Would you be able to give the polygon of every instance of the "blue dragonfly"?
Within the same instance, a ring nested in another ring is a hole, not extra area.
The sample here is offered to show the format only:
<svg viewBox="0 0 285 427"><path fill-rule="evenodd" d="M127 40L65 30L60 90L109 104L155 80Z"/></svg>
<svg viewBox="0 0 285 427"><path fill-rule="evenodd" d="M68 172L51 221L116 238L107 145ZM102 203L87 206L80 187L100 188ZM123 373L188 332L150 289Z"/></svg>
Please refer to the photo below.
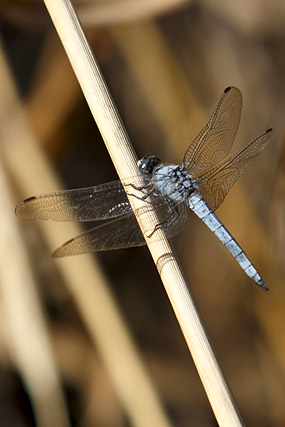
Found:
<svg viewBox="0 0 285 427"><path fill-rule="evenodd" d="M233 156L226 158L233 144L239 126L242 103L242 93L235 87L227 87L218 101L208 122L188 147L181 165L162 163L158 157L153 155L139 159L138 166L145 184L139 189L135 184L135 178L131 186L141 191L141 197L145 202L144 214L148 212L150 202L158 215L159 222L147 237L154 240L157 228L162 228L168 237L172 237L182 231L188 223L191 210L203 221L229 251L248 276L264 291L268 289L262 278L245 253L214 212L219 207L234 184L248 166L272 139L274 129L268 129ZM25 218L58 221L102 221L104 222L70 240L55 250L53 257L61 257L99 251L142 246L145 242L121 182L119 180L91 187L62 191L30 197L16 206L16 215Z"/></svg>

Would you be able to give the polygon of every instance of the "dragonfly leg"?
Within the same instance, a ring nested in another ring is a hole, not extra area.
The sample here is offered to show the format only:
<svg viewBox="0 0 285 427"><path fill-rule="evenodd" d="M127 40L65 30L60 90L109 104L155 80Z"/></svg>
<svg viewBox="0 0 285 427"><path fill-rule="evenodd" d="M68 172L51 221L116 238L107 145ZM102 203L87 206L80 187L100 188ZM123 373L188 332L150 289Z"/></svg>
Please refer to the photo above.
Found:
<svg viewBox="0 0 285 427"><path fill-rule="evenodd" d="M132 184L128 184L130 185L135 189L141 191L146 190L146 188L150 187L150 190L146 191L142 196L138 196L132 193L128 193L127 191L127 195L133 196L134 197L140 200L142 200L146 202L151 204L151 201L147 201L146 199L154 192L154 188L152 187L148 184L146 186L142 187L136 187L136 186Z"/></svg>
<svg viewBox="0 0 285 427"><path fill-rule="evenodd" d="M136 190L141 191L142 191L150 187L152 187L151 183L148 183L141 186L138 186L132 183L128 183L130 184L126 184L126 186L130 186Z"/></svg>
<svg viewBox="0 0 285 427"><path fill-rule="evenodd" d="M177 219L179 215L179 212L177 207L175 203L170 199L168 199L168 201L169 217L155 225L153 231L146 237L151 238L156 231L161 228L167 228L171 226Z"/></svg>

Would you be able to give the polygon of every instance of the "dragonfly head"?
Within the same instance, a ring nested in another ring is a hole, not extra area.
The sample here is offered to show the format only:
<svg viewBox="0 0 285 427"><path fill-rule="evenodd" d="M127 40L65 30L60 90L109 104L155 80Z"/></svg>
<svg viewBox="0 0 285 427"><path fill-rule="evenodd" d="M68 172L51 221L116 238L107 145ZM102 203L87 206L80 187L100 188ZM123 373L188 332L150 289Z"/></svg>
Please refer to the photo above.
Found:
<svg viewBox="0 0 285 427"><path fill-rule="evenodd" d="M141 174L146 177L150 177L152 176L155 169L161 164L161 160L156 156L154 155L150 155L152 156L144 157L138 161L138 167Z"/></svg>

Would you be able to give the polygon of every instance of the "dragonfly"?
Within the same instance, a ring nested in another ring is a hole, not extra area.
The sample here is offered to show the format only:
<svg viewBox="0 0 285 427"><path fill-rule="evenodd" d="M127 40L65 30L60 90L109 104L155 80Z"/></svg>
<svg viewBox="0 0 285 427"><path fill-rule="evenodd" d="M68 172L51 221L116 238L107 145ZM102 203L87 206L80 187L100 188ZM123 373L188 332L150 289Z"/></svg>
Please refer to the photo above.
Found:
<svg viewBox="0 0 285 427"><path fill-rule="evenodd" d="M243 148L234 156L226 158L232 146L239 126L242 104L242 94L236 87L232 86L225 89L218 101L208 122L188 147L181 165L163 163L155 154L138 160L138 166L144 185L139 187L134 183L129 185L140 192L139 198L145 201L144 214L150 209L150 204L155 211L159 221L148 235L148 239L155 239L157 229L162 228L166 234L170 238L181 232L186 226L189 220L189 212L193 211L216 236L232 255L244 271L261 290L268 291L267 287L259 273L240 246L214 212L219 207L234 184L248 166L272 139L274 129L268 129ZM91 187L61 191L33 196L16 205L16 214L22 218L58 221L101 221L101 223L64 243L53 253L53 257L58 257L131 247L137 247L146 244L121 181L118 180Z"/></svg>

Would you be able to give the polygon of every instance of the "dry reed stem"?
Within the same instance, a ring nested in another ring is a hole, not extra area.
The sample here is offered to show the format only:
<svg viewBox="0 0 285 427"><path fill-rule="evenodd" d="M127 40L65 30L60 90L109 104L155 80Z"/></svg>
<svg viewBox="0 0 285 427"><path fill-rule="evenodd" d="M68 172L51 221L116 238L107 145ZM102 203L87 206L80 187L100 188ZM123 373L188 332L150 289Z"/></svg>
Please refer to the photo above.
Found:
<svg viewBox="0 0 285 427"><path fill-rule="evenodd" d="M113 0L105 2L94 2L94 4L83 5L78 7L78 11L79 17L84 26L101 26L123 24L153 17L157 15L161 15L173 10L185 7L190 4L192 0Z"/></svg>
<svg viewBox="0 0 285 427"><path fill-rule="evenodd" d="M125 131L102 77L97 64L91 52L83 32L75 15L70 2L66 1L60 1L44 0L73 67L93 115L96 121L120 177L124 183L127 178L137 175L136 158ZM235 426L241 425L241 421L235 407L228 387L219 367L202 325L193 300L189 292L182 273L173 255L170 247L161 230L160 231L160 241L148 244L151 253L156 265L169 253L168 261L161 270L161 277L195 363L201 379L219 424L223 426L228 425ZM129 197L135 214L142 204L140 200ZM152 225L156 220L155 213L150 213L150 221ZM141 223L138 215L138 221L144 233L147 225Z"/></svg>
<svg viewBox="0 0 285 427"><path fill-rule="evenodd" d="M82 257L66 258L61 260L57 263L59 271L64 279L75 302L92 340L102 360L123 407L134 426L142 427L146 426L163 427L170 426L159 399L126 327L113 299L108 289L108 285L102 272L91 255L86 255ZM5 100L4 104L0 102L0 121L1 153L10 172L22 193L28 196L31 192L40 193L47 189L55 190L61 187L41 149L26 119L23 108L16 93L2 50L0 50L0 65L2 76L0 80L1 101ZM62 241L71 235L77 235L82 231L77 224L71 223L64 225L40 221L39 225L51 251ZM10 210L10 215L14 215L14 210Z"/></svg>
<svg viewBox="0 0 285 427"><path fill-rule="evenodd" d="M30 119L40 141L43 144L51 139L75 105L78 98L82 96L80 88L64 51L58 39L57 35L50 31L41 54L41 56L37 64L36 74L33 79L33 84L29 92L26 108ZM54 98L50 95L56 91L57 100L54 104Z"/></svg>
<svg viewBox="0 0 285 427"><path fill-rule="evenodd" d="M34 279L26 254L18 226L18 222L13 214L14 206L1 160L0 167L1 218L0 223L1 242L0 247L0 271L1 303L5 325L2 326L5 331L6 344L14 363L17 367L29 391L38 427L67 427L69 423L63 396L50 341ZM10 143L1 137L1 144ZM0 118L1 127L5 125ZM5 131L1 130L2 137ZM2 73L1 79L5 78Z"/></svg>
<svg viewBox="0 0 285 427"><path fill-rule="evenodd" d="M162 15L174 10L182 9L194 1L192 0L109 0L104 2L93 1L93 3L89 1L83 2L81 1L77 2L77 8L80 18L84 25L91 27L96 27L120 24L149 18ZM48 21L42 10L35 7L30 2L12 3L7 4L2 2L1 9L1 14L8 20L15 23L17 26L22 27L42 29L43 26L47 25Z"/></svg>

